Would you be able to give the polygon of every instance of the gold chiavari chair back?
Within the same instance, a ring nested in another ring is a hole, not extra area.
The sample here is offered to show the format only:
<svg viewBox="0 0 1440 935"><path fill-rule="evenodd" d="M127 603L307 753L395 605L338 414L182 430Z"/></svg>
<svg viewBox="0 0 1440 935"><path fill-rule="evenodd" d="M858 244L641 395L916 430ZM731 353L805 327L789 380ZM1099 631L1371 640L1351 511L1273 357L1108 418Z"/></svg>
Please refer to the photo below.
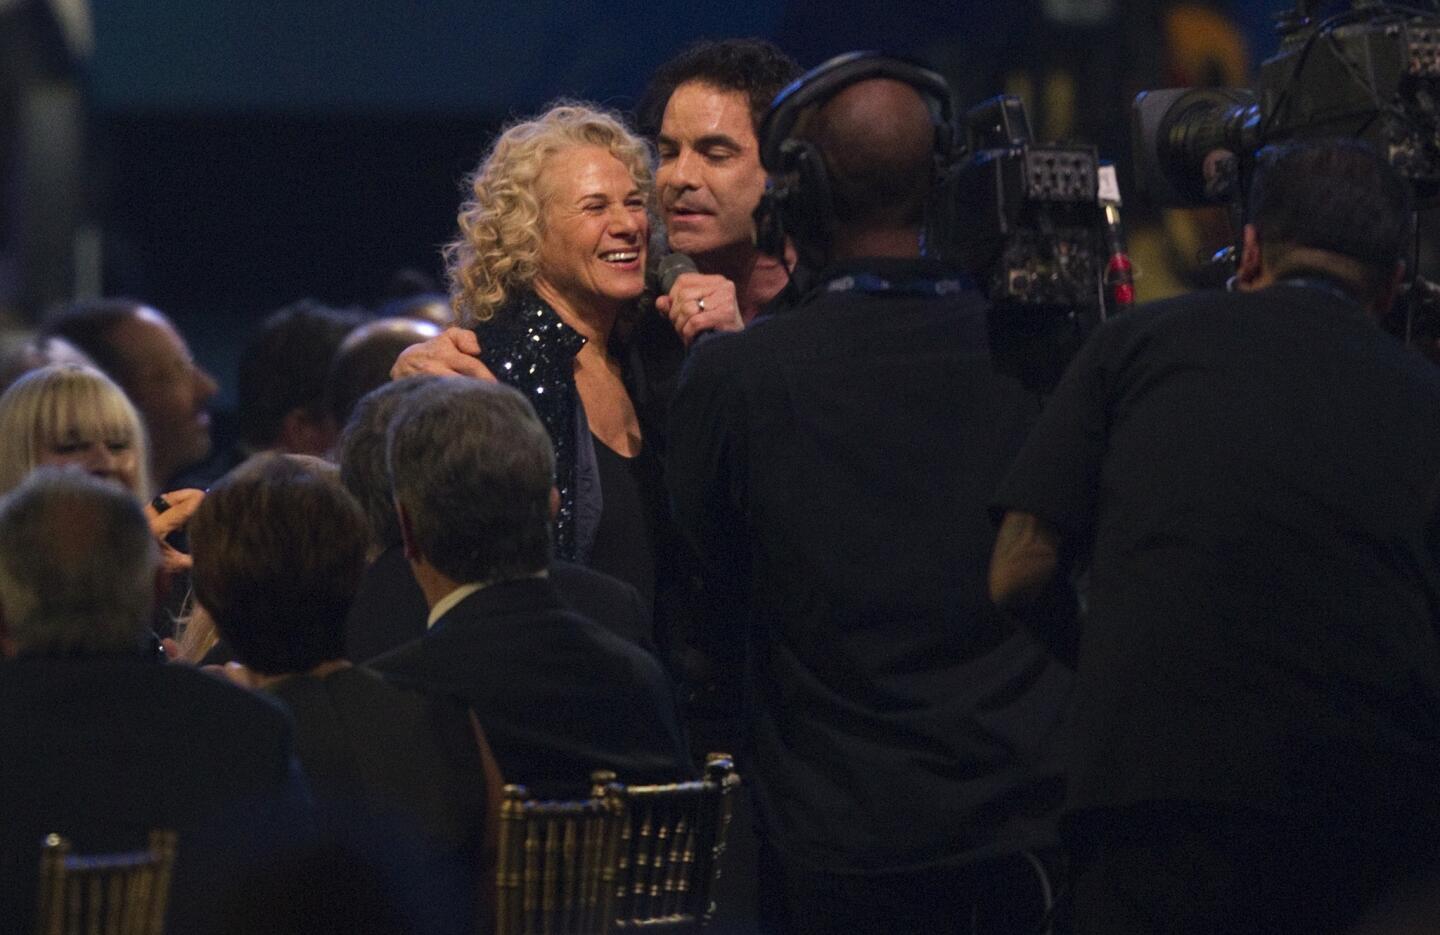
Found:
<svg viewBox="0 0 1440 935"><path fill-rule="evenodd" d="M618 788L598 776L591 798L573 801L547 801L532 799L524 786L506 784L501 805L496 864L497 935L603 935L610 931L616 882L617 848L624 815Z"/></svg>
<svg viewBox="0 0 1440 935"><path fill-rule="evenodd" d="M620 834L618 876L615 894L615 929L653 932L695 932L706 926L714 912L713 889L719 875L733 804L732 796L740 781L728 754L710 753L703 780L666 785L618 786L627 814Z"/></svg>
<svg viewBox="0 0 1440 935"><path fill-rule="evenodd" d="M71 855L69 841L58 835L49 835L42 844L37 929L39 935L162 935L177 838L173 831L151 831L148 850L103 855Z"/></svg>

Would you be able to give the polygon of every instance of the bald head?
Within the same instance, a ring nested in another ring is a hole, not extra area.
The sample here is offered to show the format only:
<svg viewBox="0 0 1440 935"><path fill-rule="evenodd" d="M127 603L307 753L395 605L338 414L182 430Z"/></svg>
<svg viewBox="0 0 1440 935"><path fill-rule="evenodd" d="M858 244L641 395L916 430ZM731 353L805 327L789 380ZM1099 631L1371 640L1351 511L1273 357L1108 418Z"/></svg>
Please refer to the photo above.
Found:
<svg viewBox="0 0 1440 935"><path fill-rule="evenodd" d="M923 222L925 205L934 173L935 129L925 98L909 85L892 79L876 78L848 86L822 105L800 125L799 135L816 145L823 154L832 189L835 217L839 228L878 230L918 229Z"/></svg>
<svg viewBox="0 0 1440 935"><path fill-rule="evenodd" d="M440 327L432 322L409 317L396 316L377 319L355 328L340 345L331 363L327 379L326 397L336 426L344 427L360 399L368 393L390 381L390 371L400 353L411 345L431 339L440 334Z"/></svg>

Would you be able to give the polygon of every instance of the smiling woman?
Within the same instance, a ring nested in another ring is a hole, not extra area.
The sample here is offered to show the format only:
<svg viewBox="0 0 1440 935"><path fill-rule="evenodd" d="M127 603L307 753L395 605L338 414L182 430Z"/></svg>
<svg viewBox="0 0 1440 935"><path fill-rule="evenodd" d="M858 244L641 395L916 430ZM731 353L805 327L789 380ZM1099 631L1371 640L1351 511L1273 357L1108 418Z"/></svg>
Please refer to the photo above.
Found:
<svg viewBox="0 0 1440 935"><path fill-rule="evenodd" d="M586 146L566 150L549 157L540 180L542 234L537 273L533 284L536 292L558 309L593 311L611 305L617 315L639 296L644 287L643 264L648 228L645 195L623 163L599 146Z"/></svg>
<svg viewBox="0 0 1440 935"><path fill-rule="evenodd" d="M458 237L445 251L456 318L476 332L483 362L498 379L522 390L536 408L554 443L560 503L555 532L556 555L586 563L634 585L648 605L654 600L656 531L663 522L664 502L654 447L648 445L632 397L623 344L645 286L652 170L651 150L615 115L587 105L567 103L504 130L469 181L471 197L460 207Z"/></svg>

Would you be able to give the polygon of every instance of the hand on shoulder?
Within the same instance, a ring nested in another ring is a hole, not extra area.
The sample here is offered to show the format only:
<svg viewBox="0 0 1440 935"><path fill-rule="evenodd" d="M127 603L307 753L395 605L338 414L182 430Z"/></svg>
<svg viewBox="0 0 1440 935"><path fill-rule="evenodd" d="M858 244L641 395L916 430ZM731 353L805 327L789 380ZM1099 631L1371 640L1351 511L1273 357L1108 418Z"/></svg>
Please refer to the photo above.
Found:
<svg viewBox="0 0 1440 935"><path fill-rule="evenodd" d="M452 326L432 339L410 346L400 353L390 373L392 380L425 375L442 376L467 376L496 382L495 376L479 358L481 344L473 331Z"/></svg>

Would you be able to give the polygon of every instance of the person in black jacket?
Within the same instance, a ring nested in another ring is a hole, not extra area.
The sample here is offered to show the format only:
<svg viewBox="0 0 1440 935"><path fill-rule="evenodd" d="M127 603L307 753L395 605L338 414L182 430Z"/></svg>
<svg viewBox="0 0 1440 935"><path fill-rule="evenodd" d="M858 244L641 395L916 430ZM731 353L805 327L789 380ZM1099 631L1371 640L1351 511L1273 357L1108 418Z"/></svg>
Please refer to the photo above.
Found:
<svg viewBox="0 0 1440 935"><path fill-rule="evenodd" d="M470 932L479 905L474 885L486 829L486 790L479 746L464 705L397 688L372 671L342 659L345 619L364 564L366 523L360 507L339 482L334 466L306 456L266 454L254 456L212 488L191 523L196 597L240 662L229 667L230 677L279 699L295 718L295 750L313 789L321 832L344 841L367 837L386 841L398 871L428 884L425 891L396 885L409 917L420 919L435 904L467 907L426 931Z"/></svg>
<svg viewBox="0 0 1440 935"><path fill-rule="evenodd" d="M807 186L810 212L828 217L827 225L785 227L819 278L797 306L736 332L697 340L671 412L668 473L676 517L704 557L712 592L737 595L726 635L751 647L747 696L751 744L741 762L756 803L762 842L762 919L772 932L1033 932L1041 929L1051 882L1043 871L1062 784L1050 750L1068 693L1069 674L989 605L983 575L993 536L986 501L1024 437L1036 403L990 364L986 303L958 274L921 256L921 228L936 160L934 127L926 99L913 86L862 69L804 110L804 142L829 176L829 195Z"/></svg>
<svg viewBox="0 0 1440 935"><path fill-rule="evenodd" d="M370 663L398 684L462 698L477 712L506 780L541 786L583 787L593 769L609 769L629 782L666 781L693 775L669 682L653 656L565 606L549 578L550 524L558 500L553 484L554 457L548 435L524 397L509 387L462 378L442 378L416 389L399 409L388 433L389 464L406 555L430 607L427 633Z"/></svg>
<svg viewBox="0 0 1440 935"><path fill-rule="evenodd" d="M7 660L0 664L0 918L6 931L31 931L40 841L51 832L68 837L77 854L142 848L151 829L173 829L179 838L171 918L175 931L200 931L206 908L218 899L260 840L307 811L305 788L293 766L290 723L278 705L189 667L162 664L140 650L154 597L157 551L144 516L130 492L78 472L41 468L0 503L0 642Z"/></svg>
<svg viewBox="0 0 1440 935"><path fill-rule="evenodd" d="M1435 523L1440 457L1440 371L1376 327L1392 300L1411 233L1407 186L1382 157L1360 142L1323 139L1267 149L1256 159L1236 292L1202 292L1152 305L1101 326L1077 356L995 500L1005 513L990 572L995 599L1021 608L1046 598L1076 560L1088 569L1088 613L1082 627L1045 633L1078 661L1065 830L1073 860L1077 932L1341 932L1408 875L1424 872L1440 854L1440 644L1436 631L1440 571L1426 525Z"/></svg>
<svg viewBox="0 0 1440 935"><path fill-rule="evenodd" d="M372 555L346 620L346 657L356 662L369 660L425 633L429 609L404 554L386 459L386 434L395 410L409 394L433 378L419 377L398 380L373 390L360 399L342 434L338 451L342 481L364 508L369 526ZM653 652L651 615L633 586L581 565L556 559L549 566L550 577L565 603L623 637Z"/></svg>

